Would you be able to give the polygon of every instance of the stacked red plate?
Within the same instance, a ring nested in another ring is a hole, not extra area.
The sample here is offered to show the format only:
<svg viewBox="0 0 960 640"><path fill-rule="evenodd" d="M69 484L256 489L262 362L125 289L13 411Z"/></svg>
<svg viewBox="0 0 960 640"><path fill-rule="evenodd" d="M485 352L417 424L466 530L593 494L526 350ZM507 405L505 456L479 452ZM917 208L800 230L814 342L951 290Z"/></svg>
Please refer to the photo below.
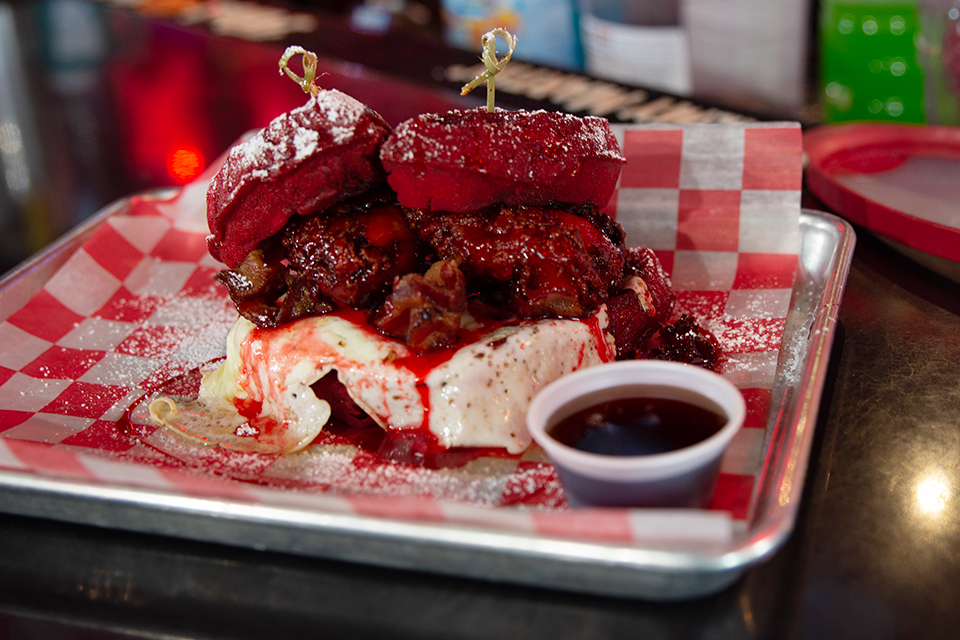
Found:
<svg viewBox="0 0 960 640"><path fill-rule="evenodd" d="M954 269L960 261L960 128L933 126L876 124L848 124L817 127L804 134L804 147L807 158L806 178L809 189L827 205L849 220L879 235L910 256L940 271Z"/></svg>

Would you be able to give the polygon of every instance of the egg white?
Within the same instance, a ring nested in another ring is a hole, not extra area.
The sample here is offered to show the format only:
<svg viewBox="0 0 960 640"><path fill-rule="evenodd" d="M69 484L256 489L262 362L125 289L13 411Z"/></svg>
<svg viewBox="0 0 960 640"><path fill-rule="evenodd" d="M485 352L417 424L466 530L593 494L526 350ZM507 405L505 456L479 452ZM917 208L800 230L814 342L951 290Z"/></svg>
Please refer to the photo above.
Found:
<svg viewBox="0 0 960 640"><path fill-rule="evenodd" d="M219 367L205 374L196 402L158 405L155 418L194 440L240 449L287 453L306 447L320 432L330 418L330 405L311 390L311 385L333 371L354 401L385 430L428 429L443 447L502 447L512 454L524 451L532 442L525 423L526 409L534 395L548 383L572 371L612 360L616 351L613 341L605 332L606 314L603 308L590 320L548 319L501 327L456 351L451 357L420 376L408 366L412 353L405 345L340 316L330 315L302 319L276 329L262 330L240 317L228 335L225 359ZM249 427L237 407L260 408L257 417L277 426L268 432Z"/></svg>

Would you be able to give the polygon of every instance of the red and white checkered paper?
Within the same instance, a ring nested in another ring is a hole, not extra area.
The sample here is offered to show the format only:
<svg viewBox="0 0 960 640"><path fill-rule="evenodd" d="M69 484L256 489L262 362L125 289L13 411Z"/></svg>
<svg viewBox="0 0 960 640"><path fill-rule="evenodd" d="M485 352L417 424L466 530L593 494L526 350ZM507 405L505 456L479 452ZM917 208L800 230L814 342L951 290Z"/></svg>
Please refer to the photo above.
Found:
<svg viewBox="0 0 960 640"><path fill-rule="evenodd" d="M802 134L794 122L671 126L614 126L627 161L610 208L626 230L628 244L654 248L670 275L682 309L690 311L718 336L728 355L722 373L740 387L748 406L747 422L726 454L711 510L658 512L631 509L569 510L552 466L535 446L523 456L482 458L460 469L432 471L382 461L337 441L324 441L303 454L284 457L226 452L184 443L152 427L123 428L120 422L140 399L223 354L226 333L237 316L223 290L211 278L220 267L205 251L204 191L215 167L168 201L136 196L109 218L43 286L41 291L0 325L0 469L68 480L303 509L477 526L545 535L638 544L649 539L717 541L744 529L750 517L755 481L764 461L770 396L798 261Z"/></svg>

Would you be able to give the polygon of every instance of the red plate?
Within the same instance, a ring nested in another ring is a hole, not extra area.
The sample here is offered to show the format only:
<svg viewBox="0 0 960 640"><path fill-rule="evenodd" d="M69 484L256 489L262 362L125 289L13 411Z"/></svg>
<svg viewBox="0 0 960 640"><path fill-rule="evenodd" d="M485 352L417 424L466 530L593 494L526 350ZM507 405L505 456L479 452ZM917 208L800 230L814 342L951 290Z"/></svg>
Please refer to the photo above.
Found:
<svg viewBox="0 0 960 640"><path fill-rule="evenodd" d="M823 202L852 222L913 249L960 263L960 128L950 127L873 124L850 124L819 127L804 133L804 148L807 156L806 177L808 187Z"/></svg>

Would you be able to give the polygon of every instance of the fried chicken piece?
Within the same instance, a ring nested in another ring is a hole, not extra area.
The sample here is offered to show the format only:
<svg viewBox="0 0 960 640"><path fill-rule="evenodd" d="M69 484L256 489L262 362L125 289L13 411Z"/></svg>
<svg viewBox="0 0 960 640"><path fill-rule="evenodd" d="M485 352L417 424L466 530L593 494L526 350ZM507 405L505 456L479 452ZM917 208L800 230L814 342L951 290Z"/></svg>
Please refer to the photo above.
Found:
<svg viewBox="0 0 960 640"><path fill-rule="evenodd" d="M425 274L410 273L396 280L392 291L374 319L374 324L387 335L404 340L411 349L420 353L455 343L458 338L462 315L466 308L466 280L459 268L456 260L441 260L432 264Z"/></svg>
<svg viewBox="0 0 960 640"><path fill-rule="evenodd" d="M637 351L636 358L653 358L696 365L710 369L715 369L721 360L723 354L718 340L711 332L699 325L695 318L685 313L675 322L663 328Z"/></svg>
<svg viewBox="0 0 960 640"><path fill-rule="evenodd" d="M292 218L283 230L251 252L237 268L221 271L215 278L225 286L240 314L261 328L275 327L298 318L328 313L343 305L374 308L385 298L395 277L425 268L424 258L429 247L413 232L391 193L385 190L338 203L329 209L311 215Z"/></svg>
<svg viewBox="0 0 960 640"><path fill-rule="evenodd" d="M238 312L248 320L262 328L272 328L300 317L328 313L337 307L309 280L295 278L281 261L282 253L278 243L265 243L266 249L252 250L237 268L219 272L214 278L225 286Z"/></svg>
<svg viewBox="0 0 960 640"><path fill-rule="evenodd" d="M335 90L321 91L304 105L278 117L251 139L231 149L222 168L213 178L207 191L208 249L211 255L231 268L237 267L258 244L278 232L294 214L305 215L329 207L341 199L360 194L384 182L385 174L379 159L379 148L392 130L381 116L353 98Z"/></svg>
<svg viewBox="0 0 960 640"><path fill-rule="evenodd" d="M646 248L631 247L627 249L627 277L624 282L625 290L607 300L608 332L615 337L618 359L632 359L644 343L661 329L670 316L676 301L669 279L653 251Z"/></svg>
<svg viewBox="0 0 960 640"><path fill-rule="evenodd" d="M608 321L607 332L611 334L615 341L618 360L631 359L635 358L637 350L643 342L656 333L662 325L645 305L643 300L635 290L626 290L609 299L606 303Z"/></svg>
<svg viewBox="0 0 960 640"><path fill-rule="evenodd" d="M642 279L645 288L648 293L655 318L661 324L666 322L670 316L676 302L676 296L669 278L656 255L650 248L630 247L627 251L627 270Z"/></svg>
<svg viewBox="0 0 960 640"><path fill-rule="evenodd" d="M614 242L584 217L557 208L545 207L509 207L503 206L470 213L433 212L415 209L406 212L414 230L432 246L441 259L458 259L471 287L497 291L504 299L504 305L521 317L531 318L550 317L581 318L619 289L624 269L624 252L622 241ZM615 221L607 220L606 227L619 228Z"/></svg>
<svg viewBox="0 0 960 640"><path fill-rule="evenodd" d="M314 215L292 219L284 229L282 236L286 259L298 278L316 282L319 290L337 303L358 307L376 306L382 301L395 278L422 269L427 247L411 229L393 194L385 190L367 194L338 204Z"/></svg>

